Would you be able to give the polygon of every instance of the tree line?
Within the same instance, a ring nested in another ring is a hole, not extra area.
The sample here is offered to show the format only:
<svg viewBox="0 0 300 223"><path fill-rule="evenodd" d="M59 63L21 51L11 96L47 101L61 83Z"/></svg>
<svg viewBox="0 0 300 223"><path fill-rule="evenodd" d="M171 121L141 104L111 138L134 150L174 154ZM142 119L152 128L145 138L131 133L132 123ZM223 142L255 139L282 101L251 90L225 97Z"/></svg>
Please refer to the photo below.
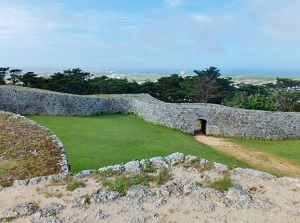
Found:
<svg viewBox="0 0 300 223"><path fill-rule="evenodd" d="M172 74L167 77L161 77L156 82L148 81L140 84L135 81L130 81L127 79L115 79L104 76L94 77L91 73L83 71L79 68L66 70L62 72L57 72L49 77L43 77L33 72L28 72L22 75L22 70L18 69L11 69L8 67L0 67L0 84L6 84L6 76L9 84L67 93L84 95L93 94L117 94L140 93L147 93L160 100L173 103L211 103L224 105L241 108L272 111L277 111L300 112L300 81L286 78L277 78L276 83L272 83L261 85L244 84L234 85L232 79L221 77L220 70L215 67L210 67L203 70L194 70L195 75L183 77L177 74Z"/></svg>

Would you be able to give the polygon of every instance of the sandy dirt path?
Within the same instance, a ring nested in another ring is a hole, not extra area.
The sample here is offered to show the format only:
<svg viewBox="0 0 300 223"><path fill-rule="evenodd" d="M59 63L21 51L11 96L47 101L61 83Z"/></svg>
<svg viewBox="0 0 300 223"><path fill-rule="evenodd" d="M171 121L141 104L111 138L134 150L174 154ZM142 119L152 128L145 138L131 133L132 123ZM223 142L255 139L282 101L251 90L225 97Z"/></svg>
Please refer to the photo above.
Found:
<svg viewBox="0 0 300 223"><path fill-rule="evenodd" d="M198 135L194 137L198 140L198 141L210 146L245 163L246 163L253 167L256 167L266 172L275 173L286 176L290 176L300 178L300 166L293 165L289 161L264 152L258 151L249 150L241 146L228 141L226 139L202 135Z"/></svg>

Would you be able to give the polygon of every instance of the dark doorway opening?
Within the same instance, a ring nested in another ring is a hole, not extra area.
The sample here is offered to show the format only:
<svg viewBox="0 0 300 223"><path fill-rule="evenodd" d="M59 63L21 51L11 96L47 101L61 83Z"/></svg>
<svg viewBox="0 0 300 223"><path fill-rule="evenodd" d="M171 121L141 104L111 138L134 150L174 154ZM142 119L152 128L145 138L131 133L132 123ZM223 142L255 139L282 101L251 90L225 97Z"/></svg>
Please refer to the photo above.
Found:
<svg viewBox="0 0 300 223"><path fill-rule="evenodd" d="M197 135L206 135L206 133L207 121L203 119L199 119L195 121L194 128L194 134Z"/></svg>

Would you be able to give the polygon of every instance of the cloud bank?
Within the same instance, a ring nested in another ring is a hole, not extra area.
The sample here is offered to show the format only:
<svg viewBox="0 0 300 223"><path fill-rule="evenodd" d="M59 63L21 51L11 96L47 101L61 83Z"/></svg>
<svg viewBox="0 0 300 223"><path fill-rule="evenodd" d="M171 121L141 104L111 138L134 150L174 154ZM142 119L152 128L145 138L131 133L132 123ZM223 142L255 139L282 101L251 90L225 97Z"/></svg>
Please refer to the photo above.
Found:
<svg viewBox="0 0 300 223"><path fill-rule="evenodd" d="M287 57L299 57L300 39L300 13L300 2L296 0L285 1L279 0L232 0L216 6L208 1L165 0L164 2L154 0L151 4L135 2L135 4L126 8L116 5L120 1L113 0L110 5L102 5L90 0L90 4L77 1L50 1L18 0L14 1L0 0L1 7L0 22L0 50L7 52L0 56L2 63L14 66L38 65L43 66L78 66L99 68L104 67L174 67L217 66L230 67L237 66L237 61L241 67L251 66L256 62L258 67L269 66L287 66L296 67L292 59L289 64ZM130 7L137 7L131 12Z"/></svg>

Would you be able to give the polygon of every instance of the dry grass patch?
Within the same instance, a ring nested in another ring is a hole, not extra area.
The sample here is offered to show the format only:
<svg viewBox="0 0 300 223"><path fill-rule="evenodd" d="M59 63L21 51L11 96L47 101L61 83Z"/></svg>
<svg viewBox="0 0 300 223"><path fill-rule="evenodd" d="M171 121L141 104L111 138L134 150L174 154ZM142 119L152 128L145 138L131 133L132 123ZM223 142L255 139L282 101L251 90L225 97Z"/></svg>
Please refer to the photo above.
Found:
<svg viewBox="0 0 300 223"><path fill-rule="evenodd" d="M214 169L214 163L212 162L206 162L200 163L200 159L198 158L195 159L189 162L184 164L183 167L188 168L193 168L197 169L198 172L201 173L205 171L208 171Z"/></svg>
<svg viewBox="0 0 300 223"><path fill-rule="evenodd" d="M58 164L61 159L61 151L58 147L52 140L50 131L48 131L37 125L30 123L22 117L4 113L0 113L0 186L10 186L16 179L21 180L41 176L45 176L61 172L59 164Z"/></svg>

